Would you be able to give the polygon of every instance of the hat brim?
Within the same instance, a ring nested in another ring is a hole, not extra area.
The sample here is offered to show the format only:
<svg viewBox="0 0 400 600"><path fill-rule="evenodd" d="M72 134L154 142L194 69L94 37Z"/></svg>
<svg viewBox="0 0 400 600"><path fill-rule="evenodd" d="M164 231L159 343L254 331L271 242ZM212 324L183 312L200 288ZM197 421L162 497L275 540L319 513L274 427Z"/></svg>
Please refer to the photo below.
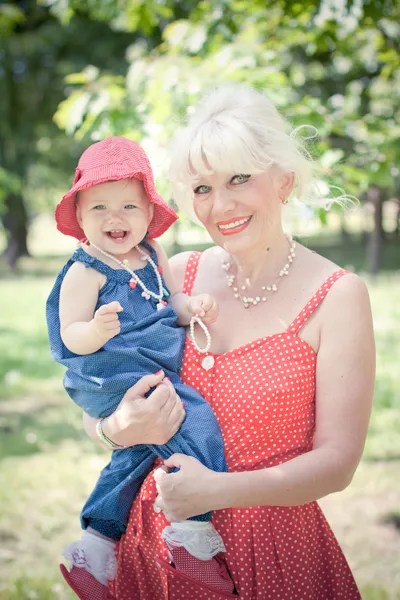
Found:
<svg viewBox="0 0 400 600"><path fill-rule="evenodd" d="M162 235L179 217L170 206L169 207L155 189L154 182L144 172L139 170L127 172L123 164L115 164L113 167L113 175L111 176L101 168L90 171L84 174L62 198L56 208L55 215L58 230L64 234L72 236L80 240L85 238L85 234L79 224L76 215L76 194L79 192L104 182L135 178L143 182L144 187L149 200L154 204L154 214L148 228L148 238L156 238Z"/></svg>

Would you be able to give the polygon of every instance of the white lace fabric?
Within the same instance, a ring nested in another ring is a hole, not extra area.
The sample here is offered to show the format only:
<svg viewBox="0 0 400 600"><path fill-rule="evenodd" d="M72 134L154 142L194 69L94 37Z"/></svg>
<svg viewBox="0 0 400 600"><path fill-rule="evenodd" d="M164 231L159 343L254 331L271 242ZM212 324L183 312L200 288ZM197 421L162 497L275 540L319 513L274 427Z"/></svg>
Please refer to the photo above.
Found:
<svg viewBox="0 0 400 600"><path fill-rule="evenodd" d="M85 531L82 536L81 540L72 543L64 550L63 555L70 563L73 566L84 569L93 575L102 584L107 585L107 581L115 579L117 567L116 552L116 544L89 532Z"/></svg>
<svg viewBox="0 0 400 600"><path fill-rule="evenodd" d="M193 556L201 560L209 560L218 553L226 551L223 541L221 537L213 525L209 522L201 522L188 520L180 522L173 523L163 529L162 536L170 550L179 547L183 547Z"/></svg>

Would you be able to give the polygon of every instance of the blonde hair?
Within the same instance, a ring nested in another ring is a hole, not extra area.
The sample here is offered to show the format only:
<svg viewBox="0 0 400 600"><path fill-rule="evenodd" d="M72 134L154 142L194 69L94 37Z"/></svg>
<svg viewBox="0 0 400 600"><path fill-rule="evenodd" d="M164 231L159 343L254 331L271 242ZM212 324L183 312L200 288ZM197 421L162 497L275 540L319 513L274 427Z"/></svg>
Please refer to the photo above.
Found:
<svg viewBox="0 0 400 600"><path fill-rule="evenodd" d="M323 207L329 206L335 201L340 201L347 196L342 193L339 198L326 198L330 186L321 186L314 176L314 164L310 155L300 140L299 131L307 126L299 127L292 131L289 125L265 95L244 85L227 85L217 89L203 99L195 110L186 127L176 138L171 151L170 176L174 199L180 209L194 220L192 183L196 180L212 173L249 174L259 174L272 165L278 166L283 172L294 172L296 181L293 195L306 204ZM312 134L302 140L316 137L315 127L310 127Z"/></svg>

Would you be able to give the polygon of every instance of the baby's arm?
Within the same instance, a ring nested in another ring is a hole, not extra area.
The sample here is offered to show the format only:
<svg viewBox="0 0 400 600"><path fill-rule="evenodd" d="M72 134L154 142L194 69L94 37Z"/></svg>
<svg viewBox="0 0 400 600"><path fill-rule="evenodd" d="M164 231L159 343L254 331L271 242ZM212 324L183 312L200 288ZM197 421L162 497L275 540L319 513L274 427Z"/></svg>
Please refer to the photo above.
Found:
<svg viewBox="0 0 400 600"><path fill-rule="evenodd" d="M165 252L159 244L153 240L150 240L151 245L155 248L162 271L165 282L171 293L169 301L171 305L178 317L178 324L184 326L188 325L193 316L201 317L202 321L207 325L213 323L216 319L218 315L218 305L216 299L209 294L201 294L190 296L180 292L170 269L167 256Z"/></svg>
<svg viewBox="0 0 400 600"><path fill-rule="evenodd" d="M80 262L75 262L68 271L63 281L60 292L59 314L60 320L60 333L64 344L71 352L81 355L86 355L97 351L110 339L120 332L118 313L123 309L117 300L102 306L95 312L98 296L102 283L102 275L93 269L87 268Z"/></svg>

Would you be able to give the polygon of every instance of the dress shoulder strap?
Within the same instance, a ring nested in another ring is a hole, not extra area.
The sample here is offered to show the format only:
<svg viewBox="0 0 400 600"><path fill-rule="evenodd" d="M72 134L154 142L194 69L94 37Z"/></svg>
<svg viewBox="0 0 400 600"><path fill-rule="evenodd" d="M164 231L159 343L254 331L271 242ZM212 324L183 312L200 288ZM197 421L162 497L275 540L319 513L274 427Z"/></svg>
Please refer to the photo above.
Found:
<svg viewBox="0 0 400 600"><path fill-rule="evenodd" d="M183 289L183 293L184 293L190 296L192 291L193 286L195 281L198 269L199 261L201 257L202 253L197 251L193 251L189 256L186 267L184 281Z"/></svg>
<svg viewBox="0 0 400 600"><path fill-rule="evenodd" d="M326 279L324 283L320 287L314 294L306 305L299 314L293 321L287 330L290 334L297 335L306 322L315 311L321 303L335 282L344 275L350 272L343 269L336 271Z"/></svg>

